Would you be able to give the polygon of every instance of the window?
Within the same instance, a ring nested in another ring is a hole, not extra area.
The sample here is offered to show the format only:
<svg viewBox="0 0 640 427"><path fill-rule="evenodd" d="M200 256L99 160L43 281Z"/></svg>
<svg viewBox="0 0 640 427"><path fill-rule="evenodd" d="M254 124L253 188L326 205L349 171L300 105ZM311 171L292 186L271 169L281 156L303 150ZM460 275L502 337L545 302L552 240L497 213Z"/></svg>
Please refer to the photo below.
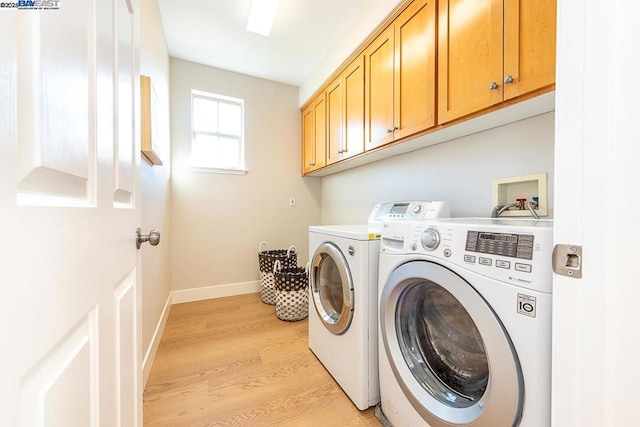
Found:
<svg viewBox="0 0 640 427"><path fill-rule="evenodd" d="M244 161L244 140L243 136L244 120L244 101L240 99L193 90L192 95L192 132L191 165L196 168L202 168L212 172L233 173L246 173Z"/></svg>

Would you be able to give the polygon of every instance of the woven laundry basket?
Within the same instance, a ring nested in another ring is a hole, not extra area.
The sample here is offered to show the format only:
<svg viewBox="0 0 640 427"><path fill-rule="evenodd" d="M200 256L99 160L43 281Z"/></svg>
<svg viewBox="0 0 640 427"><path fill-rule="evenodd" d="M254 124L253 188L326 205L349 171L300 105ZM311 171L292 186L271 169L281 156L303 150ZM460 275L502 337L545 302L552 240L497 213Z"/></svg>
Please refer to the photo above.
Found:
<svg viewBox="0 0 640 427"><path fill-rule="evenodd" d="M308 268L299 267L291 268L280 268L279 261L276 261L274 267L274 276L276 299L276 315L280 320L291 321L298 321L308 317Z"/></svg>
<svg viewBox="0 0 640 427"><path fill-rule="evenodd" d="M291 246L287 249L268 250L266 242L261 242L258 248L258 259L260 272L261 290L261 299L265 304L276 305L276 298L274 277L273 273L275 261L279 261L282 268L297 268L297 251L295 246Z"/></svg>

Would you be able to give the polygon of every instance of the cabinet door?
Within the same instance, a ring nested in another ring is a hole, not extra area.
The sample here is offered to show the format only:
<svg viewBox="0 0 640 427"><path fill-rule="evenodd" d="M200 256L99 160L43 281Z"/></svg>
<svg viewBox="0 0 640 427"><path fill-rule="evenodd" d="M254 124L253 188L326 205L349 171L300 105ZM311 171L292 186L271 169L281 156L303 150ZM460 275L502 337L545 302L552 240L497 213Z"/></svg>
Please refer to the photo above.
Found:
<svg viewBox="0 0 640 427"><path fill-rule="evenodd" d="M326 106L325 97L324 93L317 97L313 104L314 116L314 159L313 170L326 166Z"/></svg>
<svg viewBox="0 0 640 427"><path fill-rule="evenodd" d="M435 0L416 0L394 21L395 35L395 52L394 129L393 139L399 139L429 128L435 125L435 78L436 70L435 63L436 49Z"/></svg>
<svg viewBox="0 0 640 427"><path fill-rule="evenodd" d="M504 45L504 98L508 99L551 85L555 82L555 62L556 52L555 47L556 25L556 0L514 0L505 2Z"/></svg>
<svg viewBox="0 0 640 427"><path fill-rule="evenodd" d="M344 150L344 125L343 102L343 83L342 76L339 76L326 88L326 101L327 105L326 112L327 126L326 145L327 165L332 164L342 159L342 154Z"/></svg>
<svg viewBox="0 0 640 427"><path fill-rule="evenodd" d="M325 92L316 97L308 107L303 110L302 117L302 151L303 149L302 157L303 161L302 168L303 175L325 166L326 162L325 156L326 152L325 146L326 142L326 129Z"/></svg>
<svg viewBox="0 0 640 427"><path fill-rule="evenodd" d="M302 113L302 170L303 174L307 173L313 170L314 164L315 149L314 132L314 126L313 105L309 105Z"/></svg>
<svg viewBox="0 0 640 427"><path fill-rule="evenodd" d="M343 74L344 100L345 139L344 141L342 158L347 158L360 153L364 152L365 116L365 77L364 56L360 55L345 70Z"/></svg>
<svg viewBox="0 0 640 427"><path fill-rule="evenodd" d="M365 51L366 88L365 99L365 149L368 150L382 145L392 141L393 137L393 124L394 116L393 111L394 59L393 26L390 26L371 43Z"/></svg>
<svg viewBox="0 0 640 427"><path fill-rule="evenodd" d="M439 0L438 63L438 123L441 124L472 113L502 101L503 49L503 0ZM490 89L492 82L496 85L495 89Z"/></svg>

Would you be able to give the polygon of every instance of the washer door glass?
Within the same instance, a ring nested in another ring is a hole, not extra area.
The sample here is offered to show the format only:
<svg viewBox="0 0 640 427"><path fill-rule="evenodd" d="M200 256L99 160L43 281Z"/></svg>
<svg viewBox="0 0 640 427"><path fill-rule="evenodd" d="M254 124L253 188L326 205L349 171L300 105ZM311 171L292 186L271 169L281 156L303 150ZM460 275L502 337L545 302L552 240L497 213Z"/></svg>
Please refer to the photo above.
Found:
<svg viewBox="0 0 640 427"><path fill-rule="evenodd" d="M479 427L512 426L517 425L522 415L524 387L520 363L510 338L501 321L488 303L472 284L448 268L432 262L415 260L399 265L391 273L380 292L380 330L386 358L395 378L406 397L419 414L433 427L464 425ZM480 280L485 288L489 279L478 276L473 279ZM496 283L494 292L506 292Z"/></svg>
<svg viewBox="0 0 640 427"><path fill-rule="evenodd" d="M396 331L402 354L413 375L419 382L428 386L434 397L446 404L457 407L468 407L478 402L485 392L489 378L489 368L484 344L477 327L467 311L456 298L443 288L435 283L423 280L406 288L399 297L396 313ZM434 376L440 381L433 381Z"/></svg>
<svg viewBox="0 0 640 427"><path fill-rule="evenodd" d="M343 334L350 326L353 315L353 284L346 259L338 247L330 242L326 242L319 246L314 255L311 265L310 281L312 296L316 310L323 324L328 330L337 335Z"/></svg>

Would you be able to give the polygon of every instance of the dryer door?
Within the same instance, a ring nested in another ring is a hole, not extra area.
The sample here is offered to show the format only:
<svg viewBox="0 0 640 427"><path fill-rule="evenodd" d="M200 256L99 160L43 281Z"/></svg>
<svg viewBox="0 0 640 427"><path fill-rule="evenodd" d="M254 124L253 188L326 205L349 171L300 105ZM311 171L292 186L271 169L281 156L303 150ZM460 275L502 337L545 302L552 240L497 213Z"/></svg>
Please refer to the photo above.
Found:
<svg viewBox="0 0 640 427"><path fill-rule="evenodd" d="M340 249L333 242L325 242L319 246L312 258L310 273L310 285L312 296L317 313L323 324L329 331L336 335L342 335L349 327L353 317L353 284L347 261Z"/></svg>
<svg viewBox="0 0 640 427"><path fill-rule="evenodd" d="M469 283L447 268L427 261L413 261L402 265L393 271L385 285L380 300L380 312L381 332L385 350L394 374L404 393L413 406L432 427L459 425L479 427L516 426L521 417L523 401L523 380L519 362L510 339L500 320L482 297Z"/></svg>

